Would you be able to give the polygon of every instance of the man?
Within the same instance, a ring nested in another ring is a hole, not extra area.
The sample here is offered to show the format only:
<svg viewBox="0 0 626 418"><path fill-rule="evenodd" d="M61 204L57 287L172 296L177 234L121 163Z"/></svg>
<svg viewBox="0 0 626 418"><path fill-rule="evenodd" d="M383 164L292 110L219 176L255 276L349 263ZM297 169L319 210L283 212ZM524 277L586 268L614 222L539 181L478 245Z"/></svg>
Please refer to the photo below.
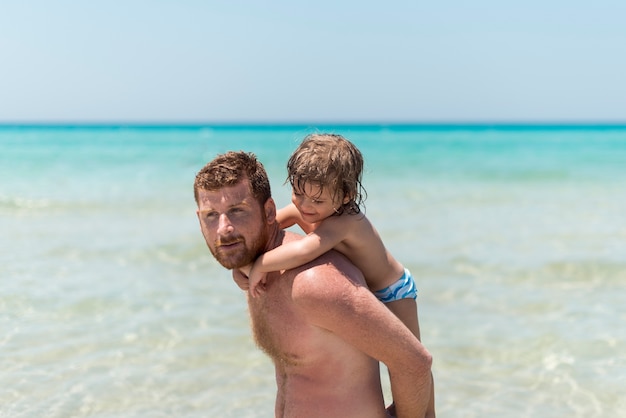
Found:
<svg viewBox="0 0 626 418"><path fill-rule="evenodd" d="M423 417L429 401L431 356L412 333L367 289L362 273L338 252L330 251L314 261L296 269L268 274L264 295L256 298L247 297L255 342L272 358L276 371L277 389L275 417L380 418L388 416L384 405L377 360L382 362L388 367L397 418ZM275 218L276 206L271 196L269 180L262 166L251 153L227 152L208 163L196 176L194 190L201 230L212 254L227 269L240 269L245 275L258 255L287 242L299 239L299 235L281 230Z"/></svg>

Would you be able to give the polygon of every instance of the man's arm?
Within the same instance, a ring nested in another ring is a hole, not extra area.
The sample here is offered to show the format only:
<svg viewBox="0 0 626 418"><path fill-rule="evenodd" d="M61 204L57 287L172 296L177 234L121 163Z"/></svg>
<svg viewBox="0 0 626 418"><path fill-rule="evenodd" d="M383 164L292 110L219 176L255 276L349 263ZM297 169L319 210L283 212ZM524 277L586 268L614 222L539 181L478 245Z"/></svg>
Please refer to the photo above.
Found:
<svg viewBox="0 0 626 418"><path fill-rule="evenodd" d="M343 274L330 264L319 265L302 273L298 281L294 282L293 295L299 306L303 308L312 324L328 330L363 352L385 364L389 370L392 394L398 418L424 417L430 399L432 358L430 354L409 329L381 303L374 296L364 284L357 284L351 277L361 273L343 257L339 257L335 264L345 273Z"/></svg>

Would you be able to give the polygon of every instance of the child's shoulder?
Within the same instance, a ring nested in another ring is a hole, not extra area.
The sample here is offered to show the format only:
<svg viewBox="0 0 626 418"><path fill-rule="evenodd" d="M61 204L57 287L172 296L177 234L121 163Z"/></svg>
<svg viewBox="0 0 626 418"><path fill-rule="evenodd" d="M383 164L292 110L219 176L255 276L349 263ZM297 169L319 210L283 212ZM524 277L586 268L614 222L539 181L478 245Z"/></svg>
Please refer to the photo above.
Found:
<svg viewBox="0 0 626 418"><path fill-rule="evenodd" d="M335 228L360 228L364 226L369 223L369 222L363 213L355 214L341 213L343 214L339 214L331 216L321 222Z"/></svg>
<svg viewBox="0 0 626 418"><path fill-rule="evenodd" d="M367 219L366 215L362 212L357 213L353 213L343 212L343 213L332 216L329 218L339 218L345 221L356 222L367 221Z"/></svg>

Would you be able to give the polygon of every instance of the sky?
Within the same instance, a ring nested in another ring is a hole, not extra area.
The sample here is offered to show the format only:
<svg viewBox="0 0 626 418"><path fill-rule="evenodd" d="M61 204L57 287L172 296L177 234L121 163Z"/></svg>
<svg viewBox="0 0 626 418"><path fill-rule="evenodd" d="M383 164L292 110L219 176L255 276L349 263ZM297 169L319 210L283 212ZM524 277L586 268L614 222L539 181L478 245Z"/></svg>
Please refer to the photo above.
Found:
<svg viewBox="0 0 626 418"><path fill-rule="evenodd" d="M0 123L283 123L320 122L343 123L444 123L525 122L625 123L626 117L626 2L622 0L431 1L273 0L91 0L0 0Z"/></svg>

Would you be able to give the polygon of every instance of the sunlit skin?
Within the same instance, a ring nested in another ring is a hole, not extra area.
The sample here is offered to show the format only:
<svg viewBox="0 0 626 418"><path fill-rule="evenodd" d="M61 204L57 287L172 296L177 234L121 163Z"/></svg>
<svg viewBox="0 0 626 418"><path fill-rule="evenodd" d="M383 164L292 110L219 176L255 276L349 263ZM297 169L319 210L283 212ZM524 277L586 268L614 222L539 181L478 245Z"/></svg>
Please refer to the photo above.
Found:
<svg viewBox="0 0 626 418"><path fill-rule="evenodd" d="M322 416L330 418L387 418L380 385L378 361L383 362L390 371L391 387L399 418L421 416L426 408L425 398L430 389L429 371L432 360L428 352L395 316L388 311L369 291L361 274L348 259L331 250L315 261L297 269L270 273L264 298L247 298L255 341L273 359L276 370L277 389L275 416L279 418L316 418ZM202 232L209 248L223 266L245 271L247 265L261 252L302 239L299 235L281 230L276 220L274 203L271 199L263 205L252 198L246 181L240 184L217 191L199 191L197 214Z"/></svg>
<svg viewBox="0 0 626 418"><path fill-rule="evenodd" d="M307 235L296 243L285 245L261 255L255 262L249 274L249 280L241 286L256 297L263 292L267 273L297 267L332 249L339 251L348 257L363 273L370 290L375 291L391 285L403 275L404 268L386 249L377 231L364 214L337 213L339 208L350 200L350 196L344 196L343 200L333 199L332 191L325 188L320 188L317 184L305 183L301 190L293 188L292 197L292 204L278 211L277 219L283 228L298 224ZM412 298L403 298L385 304L413 333L417 338L421 339L416 300ZM431 406L426 418L434 418L434 392L431 392ZM245 282L245 278L236 278L237 283Z"/></svg>
<svg viewBox="0 0 626 418"><path fill-rule="evenodd" d="M396 281L404 272L404 268L386 249L376 230L364 214L337 214L338 208L350 198L345 195L341 201L333 200L331 191L314 184L305 183L302 190L294 189L292 195L292 205L280 210L277 218L282 227L298 224L308 236L294 245L283 246L279 249L266 253L256 260L250 279L250 289L254 297L258 294L255 287L262 278L259 273L294 267L310 260L331 249L338 250L348 257L365 275L369 288L374 291L387 287ZM416 325L410 327L414 333L418 333Z"/></svg>

